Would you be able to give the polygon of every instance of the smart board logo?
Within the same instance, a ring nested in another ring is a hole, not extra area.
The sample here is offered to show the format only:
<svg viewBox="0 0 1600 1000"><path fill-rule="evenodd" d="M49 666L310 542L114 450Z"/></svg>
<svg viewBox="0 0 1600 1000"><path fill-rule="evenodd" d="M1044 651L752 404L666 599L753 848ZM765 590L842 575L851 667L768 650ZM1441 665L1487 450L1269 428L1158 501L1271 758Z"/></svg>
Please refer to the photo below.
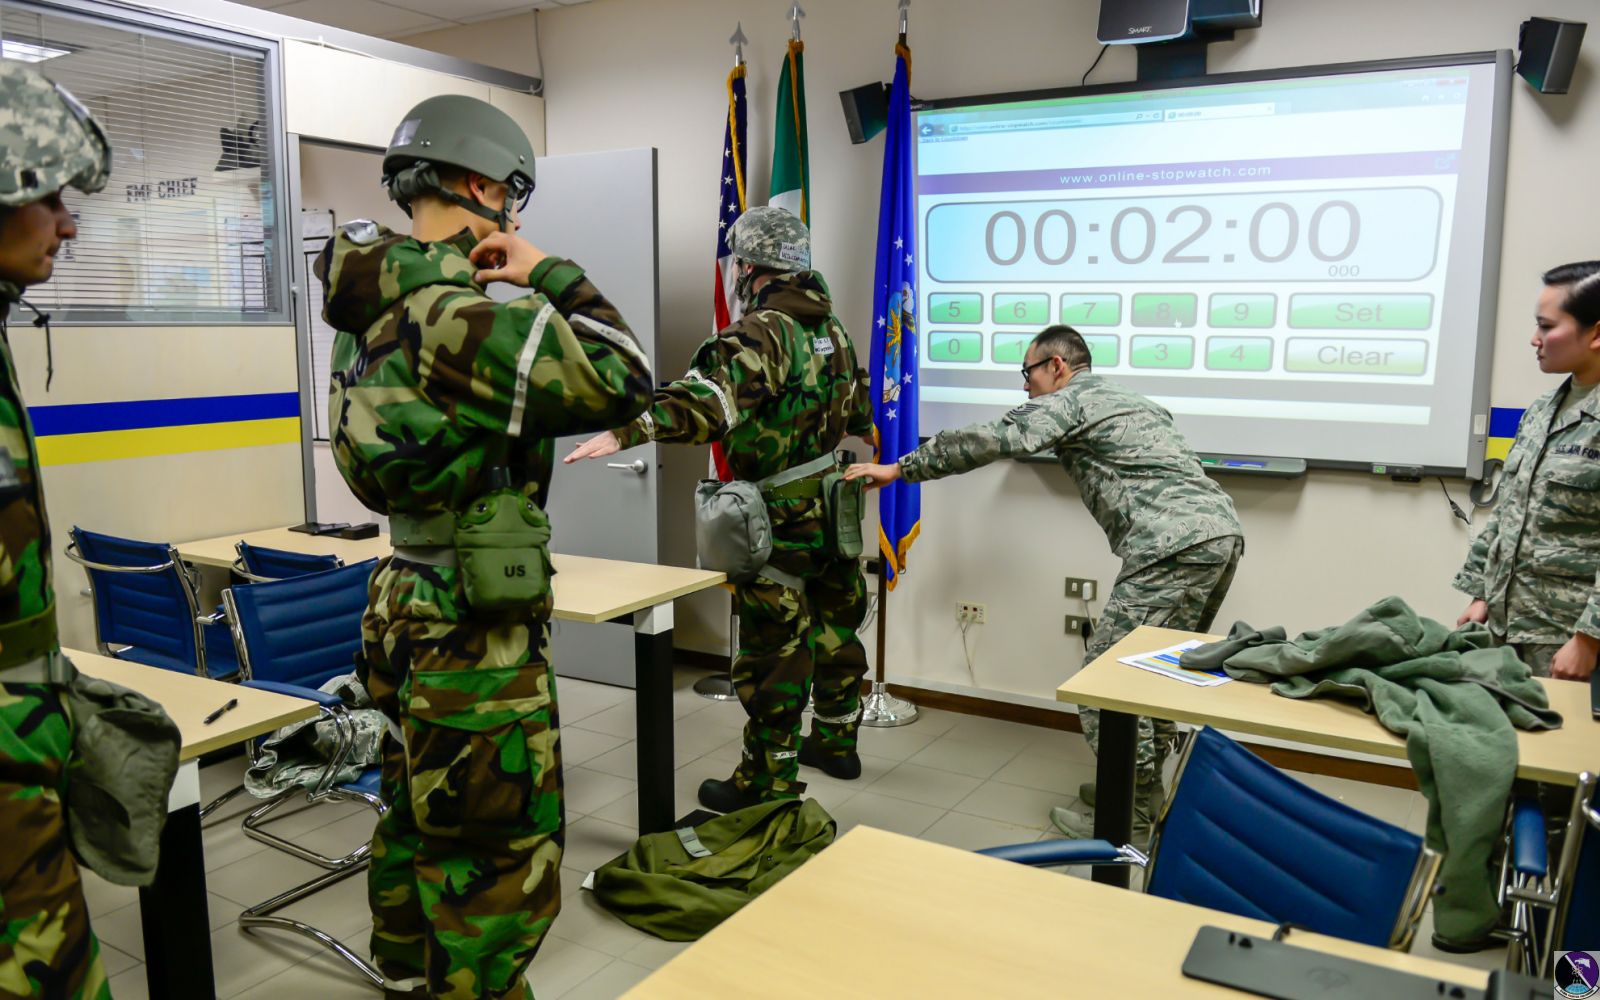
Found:
<svg viewBox="0 0 1600 1000"><path fill-rule="evenodd" d="M1130 27L1127 33L1131 35L1149 34L1153 29L1153 25L1146 25L1141 27Z"/></svg>
<svg viewBox="0 0 1600 1000"><path fill-rule="evenodd" d="M1558 954L1555 966L1555 996L1567 1000L1584 1000L1600 995L1600 964L1591 953L1580 951L1569 951Z"/></svg>

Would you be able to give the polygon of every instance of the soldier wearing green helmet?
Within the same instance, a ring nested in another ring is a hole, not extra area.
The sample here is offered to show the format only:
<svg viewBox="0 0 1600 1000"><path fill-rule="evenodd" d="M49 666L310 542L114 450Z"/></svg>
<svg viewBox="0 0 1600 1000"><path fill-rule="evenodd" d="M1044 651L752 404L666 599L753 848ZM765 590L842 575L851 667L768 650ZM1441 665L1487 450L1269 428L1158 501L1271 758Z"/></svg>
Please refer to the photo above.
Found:
<svg viewBox="0 0 1600 1000"><path fill-rule="evenodd" d="M724 812L768 800L795 797L805 788L797 771L802 763L844 780L859 777L861 765L856 746L866 655L857 631L866 614L866 591L858 559L840 557L829 542L820 483L836 468L834 453L848 434L864 438L872 432L868 382L821 274L811 269L810 234L801 220L776 207L758 207L739 217L729 238L744 315L698 348L687 376L658 390L651 408L628 426L581 443L564 461L602 457L649 440L689 444L721 441L737 479L762 482L773 534L771 560L755 580L734 587L740 618L740 648L733 667L733 685L747 713L743 759L729 779L709 779L698 789L705 807ZM815 711L811 733L802 741L800 728L809 693L814 695Z"/></svg>
<svg viewBox="0 0 1600 1000"><path fill-rule="evenodd" d="M361 220L343 225L316 261L325 291L324 317L335 328L330 399L331 449L341 473L358 500L389 519L394 555L380 562L371 581L359 670L395 735L383 747L382 795L388 806L374 833L368 884L374 925L370 948L392 997L418 990L442 999L527 997L526 970L557 913L564 823L555 679L548 660L547 504L555 436L619 426L648 406L652 381L648 363L622 318L574 262L548 255L517 235L518 212L534 184L534 150L511 117L478 99L444 95L420 103L399 123L383 163L384 183L413 221L409 236ZM477 567L514 557L540 587L486 579ZM494 280L525 287L530 294L501 304L483 291ZM477 548L484 526L516 537L515 548Z"/></svg>
<svg viewBox="0 0 1600 1000"><path fill-rule="evenodd" d="M0 846L0 996L108 999L110 991L88 915L77 865L69 849L63 806L74 724L64 709L60 689L36 673L37 646L15 641L16 626L45 627L50 651L56 650L50 540L34 439L5 331L6 320L27 287L50 279L61 243L76 237L76 226L60 195L66 186L89 194L103 189L111 168L111 149L98 124L72 95L23 63L0 59L0 362L5 369L0 378Z"/></svg>

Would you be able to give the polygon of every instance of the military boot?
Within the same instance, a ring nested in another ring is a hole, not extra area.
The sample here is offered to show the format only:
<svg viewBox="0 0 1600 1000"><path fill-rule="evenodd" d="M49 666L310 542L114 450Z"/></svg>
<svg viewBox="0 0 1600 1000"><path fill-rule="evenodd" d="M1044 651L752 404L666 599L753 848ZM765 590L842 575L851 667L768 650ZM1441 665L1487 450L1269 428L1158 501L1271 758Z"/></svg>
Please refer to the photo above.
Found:
<svg viewBox="0 0 1600 1000"><path fill-rule="evenodd" d="M798 760L801 765L818 769L839 780L854 780L860 777L862 770L860 755L854 749L842 754L825 754L818 749L820 741L813 735L802 740L799 749Z"/></svg>
<svg viewBox="0 0 1600 1000"><path fill-rule="evenodd" d="M741 789L734 780L730 779L706 779L698 789L698 800L706 809L720 813L727 813L759 804L764 800L761 790L754 787Z"/></svg>
<svg viewBox="0 0 1600 1000"><path fill-rule="evenodd" d="M1164 789L1159 782L1136 797L1135 802L1130 843L1141 850L1147 850L1153 831L1154 822L1164 800ZM1094 839L1094 814L1079 813L1065 807L1054 807L1051 812L1051 823L1069 839Z"/></svg>

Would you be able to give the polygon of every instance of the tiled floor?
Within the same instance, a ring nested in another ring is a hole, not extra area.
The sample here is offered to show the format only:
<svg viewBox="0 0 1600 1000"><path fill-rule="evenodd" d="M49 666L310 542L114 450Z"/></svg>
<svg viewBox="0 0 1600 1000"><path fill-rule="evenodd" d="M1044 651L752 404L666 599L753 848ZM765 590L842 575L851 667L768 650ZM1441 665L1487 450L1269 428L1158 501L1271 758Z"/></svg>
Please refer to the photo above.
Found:
<svg viewBox="0 0 1600 1000"><path fill-rule="evenodd" d="M862 823L966 849L1049 837L1048 808L1075 801L1079 783L1093 778L1092 758L1080 736L1067 733L927 709L907 728L862 730L863 776L845 783L806 769L809 792L837 819L841 831ZM540 1000L615 998L687 946L646 936L611 916L578 888L586 872L622 852L637 837L632 691L567 679L560 690L569 828L562 875L563 909L529 976ZM247 936L236 926L239 911L313 875L316 868L242 837L237 818L254 803L237 800L210 821L204 835L218 996L260 1000L302 997L318 1000L371 1000L377 995L346 966L303 939L269 931ZM681 670L676 680L676 800L681 814L694 807L694 792L703 778L727 776L738 759L743 712L737 704L705 701L689 689L699 674ZM88 903L116 1000L147 999L137 894L87 875ZM365 953L368 921L364 879L357 875L289 909ZM346 852L369 836L373 816L365 807L337 804L297 812L278 826L326 853ZM1369 813L1421 832L1425 801L1414 792L1313 775L1299 777ZM1500 950L1468 956L1443 956L1430 948L1431 916L1425 917L1412 953L1494 968L1504 959ZM203 794L213 796L236 782L244 764L237 758L202 771Z"/></svg>

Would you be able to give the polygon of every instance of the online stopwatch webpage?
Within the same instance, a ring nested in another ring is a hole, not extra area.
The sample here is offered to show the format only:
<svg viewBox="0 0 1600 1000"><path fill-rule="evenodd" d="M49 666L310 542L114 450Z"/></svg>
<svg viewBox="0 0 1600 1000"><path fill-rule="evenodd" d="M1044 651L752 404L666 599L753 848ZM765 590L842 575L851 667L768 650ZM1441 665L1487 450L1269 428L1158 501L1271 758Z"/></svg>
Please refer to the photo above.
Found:
<svg viewBox="0 0 1600 1000"><path fill-rule="evenodd" d="M1484 61L1416 68L1387 68L1152 90L983 103L937 102L916 115L920 412L922 434L997 416L1026 398L1019 369L1030 338L1048 324L1067 323L1086 337L1095 370L1135 388L1171 410L1191 444L1201 452L1467 468L1491 338L1480 323L1487 234L1498 230L1500 192L1490 190L1500 71L1491 53Z"/></svg>

